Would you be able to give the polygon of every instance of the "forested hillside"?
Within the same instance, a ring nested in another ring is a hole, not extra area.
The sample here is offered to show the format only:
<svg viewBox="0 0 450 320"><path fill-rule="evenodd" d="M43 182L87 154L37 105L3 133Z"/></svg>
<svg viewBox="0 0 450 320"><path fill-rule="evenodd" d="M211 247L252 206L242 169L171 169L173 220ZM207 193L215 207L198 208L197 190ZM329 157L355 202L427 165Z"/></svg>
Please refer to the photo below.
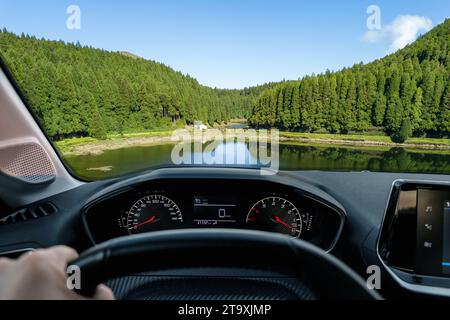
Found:
<svg viewBox="0 0 450 320"><path fill-rule="evenodd" d="M448 135L450 131L450 56L449 52L450 42L450 21L448 18L445 22L421 37L414 43L391 55L366 65L359 64L338 72L328 72L318 75L308 76L298 81L284 82L263 92L253 107L250 123L257 127L277 127L290 130L315 132L319 130L334 133L346 133L354 131L363 131L375 128L396 136L400 131L408 135Z"/></svg>
<svg viewBox="0 0 450 320"><path fill-rule="evenodd" d="M250 125L257 127L274 127L295 131L343 133L382 130L396 137L400 132L408 136L413 135L446 136L450 134L450 19L446 21L413 43L392 55L365 65L361 64L339 71L309 76L297 81L291 81L239 90L219 90L200 85L196 80L159 63L143 59L128 52L110 52L80 45L35 38L27 35L18 36L5 30L0 31L0 52L32 107L49 135L55 140L75 136L105 137L107 133L116 133L167 128L177 125L190 124L196 120L202 120L211 124L235 118L249 118Z"/></svg>
<svg viewBox="0 0 450 320"><path fill-rule="evenodd" d="M190 76L177 72L162 64L140 58L131 54L110 52L82 46L78 44L69 44L59 41L50 41L25 35L18 36L4 29L0 34L0 53L47 132L54 139L58 139L75 136L103 137L108 133L166 128L178 124L191 123L196 120L202 120L211 124L231 119L249 117L252 101L265 86L240 90L220 90L203 86Z"/></svg>

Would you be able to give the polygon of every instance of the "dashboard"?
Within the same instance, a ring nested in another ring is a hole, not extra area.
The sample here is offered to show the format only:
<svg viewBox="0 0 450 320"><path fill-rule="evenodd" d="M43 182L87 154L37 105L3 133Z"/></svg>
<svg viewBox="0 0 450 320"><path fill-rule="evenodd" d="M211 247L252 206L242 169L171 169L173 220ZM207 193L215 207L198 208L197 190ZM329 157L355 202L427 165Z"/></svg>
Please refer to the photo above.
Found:
<svg viewBox="0 0 450 320"><path fill-rule="evenodd" d="M226 228L259 230L283 234L308 241L326 250L331 250L339 237L345 220L345 213L324 200L298 189L270 182L245 180L238 183L230 180L191 180L158 180L116 190L89 203L83 211L83 218L89 235L94 243L100 243L117 237L164 230L191 228Z"/></svg>
<svg viewBox="0 0 450 320"><path fill-rule="evenodd" d="M63 244L70 246L81 252L107 240L130 235L168 229L203 228L222 230L222 228L264 230L302 239L323 249L341 260L365 278L368 266L379 266L381 270L382 293L385 298L419 298L431 296L450 297L449 244L449 223L450 177L445 175L356 172L281 172L272 176L262 176L258 170L230 168L166 168L122 178L93 182L4 214L0 222L0 255L4 255Z"/></svg>

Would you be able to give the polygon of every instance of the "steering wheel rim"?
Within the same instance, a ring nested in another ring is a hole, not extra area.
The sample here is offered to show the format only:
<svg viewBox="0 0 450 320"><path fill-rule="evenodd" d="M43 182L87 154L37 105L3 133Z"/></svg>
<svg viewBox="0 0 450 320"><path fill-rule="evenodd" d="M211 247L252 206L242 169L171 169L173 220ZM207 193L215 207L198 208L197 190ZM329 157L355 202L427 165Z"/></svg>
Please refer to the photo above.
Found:
<svg viewBox="0 0 450 320"><path fill-rule="evenodd" d="M273 271L292 277L301 277L306 275L311 286L321 299L358 299L369 300L382 298L373 290L369 290L361 277L335 257L304 241L283 235L260 231L225 229L186 229L180 230L161 231L113 239L90 249L69 265L78 267L81 272L81 289L77 291L84 296L92 296L97 285L111 279L137 273L184 268L219 267L252 268L259 270Z"/></svg>

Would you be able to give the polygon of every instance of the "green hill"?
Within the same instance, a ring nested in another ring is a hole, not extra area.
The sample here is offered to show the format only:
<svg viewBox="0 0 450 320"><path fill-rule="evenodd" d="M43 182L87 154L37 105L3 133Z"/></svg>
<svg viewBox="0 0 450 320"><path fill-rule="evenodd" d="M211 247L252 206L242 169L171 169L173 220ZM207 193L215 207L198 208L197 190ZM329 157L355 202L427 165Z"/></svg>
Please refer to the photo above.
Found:
<svg viewBox="0 0 450 320"><path fill-rule="evenodd" d="M249 123L255 127L276 127L287 130L308 132L325 131L332 133L362 132L376 128L392 135L445 136L450 134L450 20L447 20L412 44L394 54L365 65L361 64L339 71L304 77L298 81L290 81L239 90L221 90L202 86L194 79L157 62L146 60L128 52L110 52L80 45L35 38L27 35L18 36L5 30L0 31L0 54L12 72L27 99L49 135L55 140L76 136L105 137L107 133L118 133L170 128L200 120L211 124L235 118L249 118Z"/></svg>
<svg viewBox="0 0 450 320"><path fill-rule="evenodd" d="M312 132L321 130L336 133L360 132L376 127L383 130L389 134L396 135L400 133L408 135L448 135L450 131L450 56L449 52L450 42L450 19L446 21L421 37L414 43L391 55L366 65L361 64L336 72L328 72L318 75L308 76L298 81L283 82L263 92L254 105L250 120L250 124L256 127L277 127L288 130Z"/></svg>
<svg viewBox="0 0 450 320"><path fill-rule="evenodd" d="M27 99L49 135L55 140L76 136L104 137L108 133L169 128L198 120L210 123L226 121L233 118L247 118L251 110L252 101L265 86L241 90L220 90L202 86L194 78L176 71L162 64L146 60L130 53L106 51L60 41L50 41L25 35L18 36L4 29L0 34L0 55L10 69Z"/></svg>

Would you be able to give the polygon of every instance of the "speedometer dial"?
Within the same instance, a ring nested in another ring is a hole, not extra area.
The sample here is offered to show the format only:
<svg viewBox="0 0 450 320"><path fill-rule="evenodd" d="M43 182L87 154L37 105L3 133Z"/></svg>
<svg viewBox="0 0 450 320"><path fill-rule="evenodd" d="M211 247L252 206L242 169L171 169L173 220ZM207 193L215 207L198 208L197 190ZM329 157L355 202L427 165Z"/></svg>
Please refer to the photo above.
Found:
<svg viewBox="0 0 450 320"><path fill-rule="evenodd" d="M173 200L161 195L149 195L139 200L132 206L127 215L127 228L130 234L135 234L173 228L179 226L183 221L182 213Z"/></svg>
<svg viewBox="0 0 450 320"><path fill-rule="evenodd" d="M303 218L298 209L290 202L284 198L276 197L270 197L261 200L252 207L247 216L246 222L249 227L260 230L281 233L289 235L298 239L301 236L303 224Z"/></svg>

